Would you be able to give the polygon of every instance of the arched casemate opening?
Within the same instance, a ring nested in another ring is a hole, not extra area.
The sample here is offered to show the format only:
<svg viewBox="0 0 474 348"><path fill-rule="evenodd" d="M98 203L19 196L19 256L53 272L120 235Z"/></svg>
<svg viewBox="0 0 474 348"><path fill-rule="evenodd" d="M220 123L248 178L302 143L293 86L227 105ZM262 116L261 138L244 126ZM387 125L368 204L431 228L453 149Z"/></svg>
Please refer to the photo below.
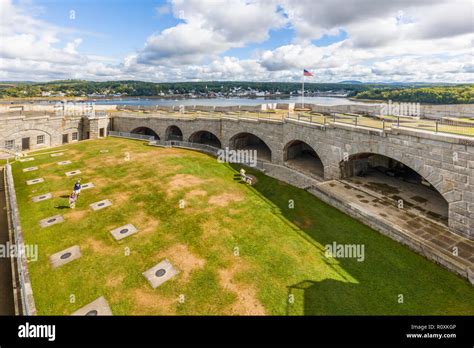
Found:
<svg viewBox="0 0 474 348"><path fill-rule="evenodd" d="M285 164L304 173L321 178L324 178L324 167L322 162L320 158L312 147L306 143L302 141L298 140L294 140L285 145L284 151L284 158Z"/></svg>
<svg viewBox="0 0 474 348"><path fill-rule="evenodd" d="M167 127L165 134L165 139L166 141L171 140L182 141L183 139L183 134L180 128L174 125Z"/></svg>
<svg viewBox="0 0 474 348"><path fill-rule="evenodd" d="M231 149L236 150L245 150L256 151L257 156L257 160L271 162L272 152L268 145L260 138L250 133L238 133L231 138L229 144Z"/></svg>
<svg viewBox="0 0 474 348"><path fill-rule="evenodd" d="M221 148L221 142L216 135L208 131L201 130L203 131L194 132L189 138L189 142L203 144L209 145L217 148Z"/></svg>
<svg viewBox="0 0 474 348"><path fill-rule="evenodd" d="M156 132L151 129L147 127L140 127L133 129L131 133L149 136L152 136L156 139L154 140L160 140L160 138Z"/></svg>
<svg viewBox="0 0 474 348"><path fill-rule="evenodd" d="M447 224L449 213L449 205L445 198L422 175L403 163L390 157L383 155L372 153L359 153L349 156L348 159L341 162L341 176L365 188L396 200L403 200L404 207L412 207L428 217Z"/></svg>

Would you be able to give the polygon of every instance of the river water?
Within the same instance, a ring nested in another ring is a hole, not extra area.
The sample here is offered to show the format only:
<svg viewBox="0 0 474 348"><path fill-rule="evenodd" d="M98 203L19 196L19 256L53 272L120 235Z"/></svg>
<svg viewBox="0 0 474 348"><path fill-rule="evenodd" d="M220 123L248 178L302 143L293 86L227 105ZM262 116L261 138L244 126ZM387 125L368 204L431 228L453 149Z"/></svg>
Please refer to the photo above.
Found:
<svg viewBox="0 0 474 348"><path fill-rule="evenodd" d="M117 105L161 105L165 106L178 105L199 105L220 106L243 105L256 105L270 103L301 103L301 97L294 97L278 99L274 98L271 99L262 97L263 98L199 98L177 99L142 98L122 98L101 100L101 99L94 100L95 104L102 105L106 105L110 104ZM333 97L305 97L304 102L308 104L331 105L363 104L367 103L350 100L347 98Z"/></svg>

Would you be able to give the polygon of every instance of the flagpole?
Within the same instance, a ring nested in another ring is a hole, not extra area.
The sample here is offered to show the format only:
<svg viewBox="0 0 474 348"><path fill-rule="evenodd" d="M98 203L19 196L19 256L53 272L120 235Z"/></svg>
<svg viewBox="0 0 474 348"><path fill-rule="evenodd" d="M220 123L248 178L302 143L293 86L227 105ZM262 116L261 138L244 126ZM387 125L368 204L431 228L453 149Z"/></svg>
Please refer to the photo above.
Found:
<svg viewBox="0 0 474 348"><path fill-rule="evenodd" d="M305 74L303 74L302 89L302 109L304 109L304 86L305 78Z"/></svg>

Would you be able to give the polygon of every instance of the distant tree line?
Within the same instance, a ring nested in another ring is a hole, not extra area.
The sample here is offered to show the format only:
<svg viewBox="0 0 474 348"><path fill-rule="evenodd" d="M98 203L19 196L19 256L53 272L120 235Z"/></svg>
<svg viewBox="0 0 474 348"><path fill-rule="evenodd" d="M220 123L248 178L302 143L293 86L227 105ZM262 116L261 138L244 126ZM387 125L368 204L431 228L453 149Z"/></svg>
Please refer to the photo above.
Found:
<svg viewBox="0 0 474 348"><path fill-rule="evenodd" d="M474 103L474 85L463 85L459 86L439 86L415 88L389 89L370 89L356 93L355 98L360 99L383 100L390 100L400 102L415 102L431 104L470 104Z"/></svg>
<svg viewBox="0 0 474 348"><path fill-rule="evenodd" d="M239 91L262 91L277 94L288 95L292 93L296 93L301 90L301 83L275 82L208 81L198 82L176 82L158 83L138 81L111 81L101 82L78 80L65 80L42 83L31 83L33 82L0 84L0 98L17 97L39 97L45 94L57 95L62 94L67 97L80 97L94 95L117 95L135 97L150 97L164 95L183 95L187 94L208 95L218 94L223 95L234 95ZM343 83L305 83L305 89L306 93L325 92L345 92L350 97L354 97L358 99L385 100L442 104L467 103L474 103L474 85L384 84L367 84L354 81Z"/></svg>

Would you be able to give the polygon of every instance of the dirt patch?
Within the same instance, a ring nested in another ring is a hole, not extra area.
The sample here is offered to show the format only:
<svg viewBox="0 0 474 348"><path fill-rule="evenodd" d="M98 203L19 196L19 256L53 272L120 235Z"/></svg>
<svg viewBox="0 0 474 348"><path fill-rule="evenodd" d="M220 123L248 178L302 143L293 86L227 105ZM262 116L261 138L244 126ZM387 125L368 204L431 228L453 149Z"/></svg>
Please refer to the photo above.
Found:
<svg viewBox="0 0 474 348"><path fill-rule="evenodd" d="M206 265L206 260L203 259L192 253L186 245L182 244L176 244L161 252L156 256L156 259L159 260L166 258L175 266L179 269L181 273L179 279L186 282L189 278L192 272L198 269L202 269Z"/></svg>
<svg viewBox="0 0 474 348"><path fill-rule="evenodd" d="M233 202L237 202L241 201L245 198L244 197L242 193L238 192L239 193L224 193L217 195L212 196L209 200L209 204L218 206L223 207Z"/></svg>
<svg viewBox="0 0 474 348"><path fill-rule="evenodd" d="M258 299L256 289L249 285L235 282L235 275L239 272L244 271L242 265L238 264L234 264L233 267L219 270L219 283L224 289L235 294L237 298L235 302L226 310L226 314L237 315L265 315L266 313L264 308Z"/></svg>
<svg viewBox="0 0 474 348"><path fill-rule="evenodd" d="M176 174L178 175L174 175L168 183L168 188L167 193L170 197L174 192L178 190L195 187L205 182L206 181L202 179L192 175L186 174Z"/></svg>
<svg viewBox="0 0 474 348"><path fill-rule="evenodd" d="M241 213L241 210L240 209L236 209L230 208L228 212L229 212L230 215L237 215Z"/></svg>

